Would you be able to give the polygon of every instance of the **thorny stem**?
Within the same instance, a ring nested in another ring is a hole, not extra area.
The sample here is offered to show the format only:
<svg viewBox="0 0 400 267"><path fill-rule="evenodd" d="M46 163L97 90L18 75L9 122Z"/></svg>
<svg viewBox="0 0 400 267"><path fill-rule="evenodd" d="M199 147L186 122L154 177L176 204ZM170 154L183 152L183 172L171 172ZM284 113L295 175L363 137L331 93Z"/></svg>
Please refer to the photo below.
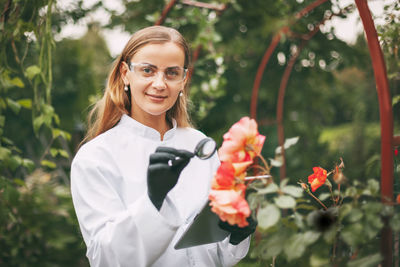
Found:
<svg viewBox="0 0 400 267"><path fill-rule="evenodd" d="M329 209L316 197L309 191L309 189L305 190L311 197L312 197L321 205L322 205L325 210Z"/></svg>
<svg viewBox="0 0 400 267"><path fill-rule="evenodd" d="M333 201L335 206L337 205L335 204L337 204L333 193L332 188L331 186L328 186L329 188L332 200Z"/></svg>
<svg viewBox="0 0 400 267"><path fill-rule="evenodd" d="M266 168L259 165L255 165L250 167L252 167L252 168L261 170L262 172L262 174L264 174L268 172L268 170Z"/></svg>
<svg viewBox="0 0 400 267"><path fill-rule="evenodd" d="M335 201L336 205L337 205L340 199L340 190L341 186L339 182L338 187L338 195Z"/></svg>
<svg viewBox="0 0 400 267"><path fill-rule="evenodd" d="M257 155L261 160L262 161L267 172L269 175L270 169L270 168L268 164L264 158L261 154L257 154Z"/></svg>

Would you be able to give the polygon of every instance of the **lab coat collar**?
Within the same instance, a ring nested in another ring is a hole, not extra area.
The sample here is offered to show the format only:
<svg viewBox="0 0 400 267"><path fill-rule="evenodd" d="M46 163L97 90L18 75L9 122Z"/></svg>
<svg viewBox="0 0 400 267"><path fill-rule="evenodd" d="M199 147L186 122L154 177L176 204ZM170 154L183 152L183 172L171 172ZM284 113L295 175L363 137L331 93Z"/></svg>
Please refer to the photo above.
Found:
<svg viewBox="0 0 400 267"><path fill-rule="evenodd" d="M118 125L120 125L124 127L128 127L131 130L135 132L135 134L142 136L142 137L157 141L161 141L161 137L159 132L158 131L139 122L135 120L127 114L123 114ZM176 120L172 118L173 127L164 134L163 142L164 141L171 139L175 134L177 126Z"/></svg>

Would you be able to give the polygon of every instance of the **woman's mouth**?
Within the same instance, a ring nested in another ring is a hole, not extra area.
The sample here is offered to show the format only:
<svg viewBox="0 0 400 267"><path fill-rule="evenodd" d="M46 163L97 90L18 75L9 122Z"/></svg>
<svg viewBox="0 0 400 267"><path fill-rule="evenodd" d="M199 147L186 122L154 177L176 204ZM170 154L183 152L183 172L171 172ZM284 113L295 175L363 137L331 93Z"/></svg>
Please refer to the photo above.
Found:
<svg viewBox="0 0 400 267"><path fill-rule="evenodd" d="M167 96L154 94L145 93L146 96L150 97L150 99L154 100L159 101L163 100L167 98Z"/></svg>

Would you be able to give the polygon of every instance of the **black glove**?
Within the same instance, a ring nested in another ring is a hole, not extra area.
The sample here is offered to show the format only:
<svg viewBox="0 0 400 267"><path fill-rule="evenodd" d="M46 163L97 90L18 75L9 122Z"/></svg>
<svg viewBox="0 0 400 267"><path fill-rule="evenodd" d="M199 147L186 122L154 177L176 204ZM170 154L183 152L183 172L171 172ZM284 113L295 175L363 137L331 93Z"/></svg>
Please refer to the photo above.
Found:
<svg viewBox="0 0 400 267"><path fill-rule="evenodd" d="M147 174L148 195L155 207L156 207L159 211L167 194L176 184L180 174L183 169L187 165L194 154L185 150L178 150L168 147L158 147L154 153L150 155L150 159Z"/></svg>
<svg viewBox="0 0 400 267"><path fill-rule="evenodd" d="M233 226L226 222L220 220L218 224L220 228L231 233L229 243L236 245L238 244L249 236L253 233L255 232L258 222L251 217L253 216L249 216L247 219L249 225L245 227L240 227L236 225Z"/></svg>

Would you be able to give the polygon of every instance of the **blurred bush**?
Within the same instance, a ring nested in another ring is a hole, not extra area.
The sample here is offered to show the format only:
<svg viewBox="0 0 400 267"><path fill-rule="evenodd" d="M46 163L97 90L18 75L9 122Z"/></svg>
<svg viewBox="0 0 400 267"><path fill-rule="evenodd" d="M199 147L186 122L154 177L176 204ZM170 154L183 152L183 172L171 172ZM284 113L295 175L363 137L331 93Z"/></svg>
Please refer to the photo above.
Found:
<svg viewBox="0 0 400 267"><path fill-rule="evenodd" d="M36 169L33 173L25 177L25 181L17 179L11 180L0 176L0 266L88 266L85 254L85 246L82 239L73 207L69 188L64 184L59 182L54 172L46 172L41 169Z"/></svg>

